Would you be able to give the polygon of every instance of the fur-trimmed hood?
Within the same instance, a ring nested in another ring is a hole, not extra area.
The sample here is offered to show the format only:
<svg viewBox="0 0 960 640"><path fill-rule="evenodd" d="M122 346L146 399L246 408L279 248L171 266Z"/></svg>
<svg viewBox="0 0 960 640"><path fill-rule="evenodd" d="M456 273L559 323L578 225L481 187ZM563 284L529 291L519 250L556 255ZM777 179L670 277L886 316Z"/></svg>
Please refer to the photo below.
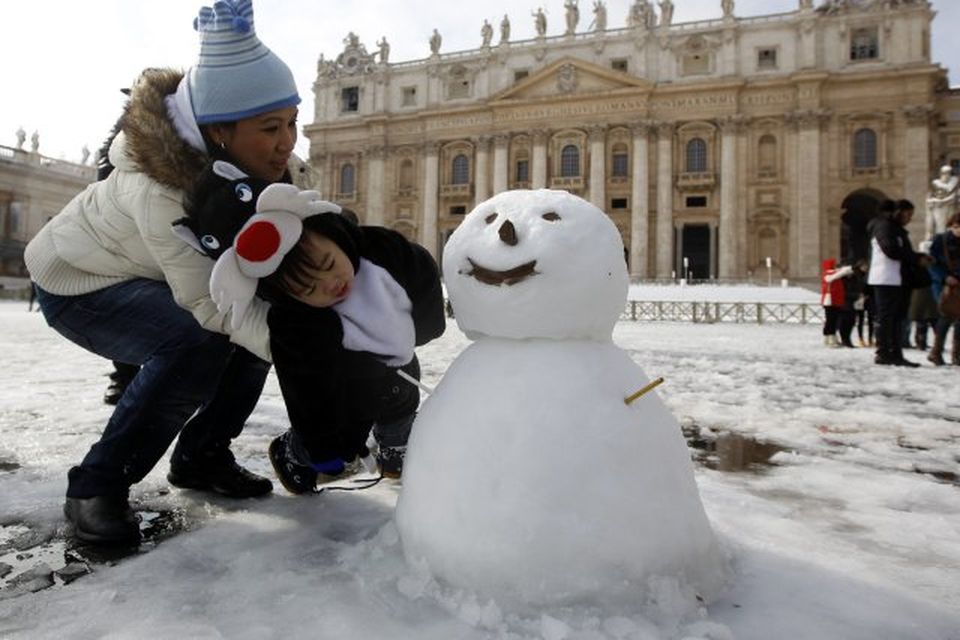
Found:
<svg viewBox="0 0 960 640"><path fill-rule="evenodd" d="M132 86L130 96L123 115L121 127L126 139L126 154L139 170L163 185L189 192L209 160L207 156L191 146L179 136L167 112L165 97L175 93L184 73L178 70L153 68L145 70Z"/></svg>

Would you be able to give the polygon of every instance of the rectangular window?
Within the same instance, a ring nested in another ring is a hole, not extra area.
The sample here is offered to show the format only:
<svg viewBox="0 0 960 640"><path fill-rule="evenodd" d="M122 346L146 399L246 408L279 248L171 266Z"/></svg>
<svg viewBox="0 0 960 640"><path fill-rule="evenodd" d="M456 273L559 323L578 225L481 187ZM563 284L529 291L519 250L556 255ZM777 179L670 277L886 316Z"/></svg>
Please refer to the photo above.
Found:
<svg viewBox="0 0 960 640"><path fill-rule="evenodd" d="M628 157L626 153L615 153L612 157L612 177L628 177Z"/></svg>
<svg viewBox="0 0 960 640"><path fill-rule="evenodd" d="M466 215L466 207L462 205L457 206L451 206L449 209L449 213L452 215Z"/></svg>
<svg viewBox="0 0 960 640"><path fill-rule="evenodd" d="M628 202L626 198L612 198L611 201L611 209L628 209Z"/></svg>
<svg viewBox="0 0 960 640"><path fill-rule="evenodd" d="M448 98L452 99L465 98L469 97L469 92L470 86L468 80L454 79L448 85Z"/></svg>
<svg viewBox="0 0 960 640"><path fill-rule="evenodd" d="M417 103L416 98L417 95L416 86L402 87L402 106L407 107L412 106L416 106Z"/></svg>
<svg viewBox="0 0 960 640"><path fill-rule="evenodd" d="M682 73L687 76L692 75L702 75L710 73L710 54L706 53L697 53L683 56L682 61Z"/></svg>
<svg viewBox="0 0 960 640"><path fill-rule="evenodd" d="M628 70L628 60L624 58L610 60L612 69L621 72L626 73Z"/></svg>
<svg viewBox="0 0 960 640"><path fill-rule="evenodd" d="M521 159L516 161L516 182L521 183L525 183L529 182L529 160L525 159Z"/></svg>
<svg viewBox="0 0 960 640"><path fill-rule="evenodd" d="M757 69L764 70L775 69L778 67L777 60L777 48L763 48L758 50L757 55Z"/></svg>
<svg viewBox="0 0 960 640"><path fill-rule="evenodd" d="M523 69L525 70L514 70L514 82L517 82L526 78L529 76L529 70Z"/></svg>
<svg viewBox="0 0 960 640"><path fill-rule="evenodd" d="M686 208L703 208L707 206L707 196L690 196L686 198Z"/></svg>
<svg viewBox="0 0 960 640"><path fill-rule="evenodd" d="M873 60L879 58L879 51L878 32L876 27L871 28L864 28L854 29L851 33L851 42L850 59L854 61L861 60Z"/></svg>
<svg viewBox="0 0 960 640"><path fill-rule="evenodd" d="M359 87L355 86L350 87L345 87L341 89L341 112L357 112L359 109Z"/></svg>

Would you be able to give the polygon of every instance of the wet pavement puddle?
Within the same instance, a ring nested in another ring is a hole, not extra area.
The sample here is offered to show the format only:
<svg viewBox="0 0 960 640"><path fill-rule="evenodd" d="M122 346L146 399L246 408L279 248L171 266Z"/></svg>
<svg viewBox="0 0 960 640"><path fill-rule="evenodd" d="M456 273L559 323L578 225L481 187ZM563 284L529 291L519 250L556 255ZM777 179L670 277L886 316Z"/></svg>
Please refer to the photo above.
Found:
<svg viewBox="0 0 960 640"><path fill-rule="evenodd" d="M771 460L776 453L790 450L785 447L731 431L722 431L706 430L695 423L683 427L684 436L693 453L693 461L710 469L728 472L755 472L777 465Z"/></svg>
<svg viewBox="0 0 960 640"><path fill-rule="evenodd" d="M86 544L73 538L68 527L50 528L34 527L21 523L0 526L0 600L65 584L94 571L97 565L110 566L126 558L151 551L164 540L191 527L185 511L179 508L154 511L144 508L136 511L141 518L140 527L143 540L139 545L102 546Z"/></svg>

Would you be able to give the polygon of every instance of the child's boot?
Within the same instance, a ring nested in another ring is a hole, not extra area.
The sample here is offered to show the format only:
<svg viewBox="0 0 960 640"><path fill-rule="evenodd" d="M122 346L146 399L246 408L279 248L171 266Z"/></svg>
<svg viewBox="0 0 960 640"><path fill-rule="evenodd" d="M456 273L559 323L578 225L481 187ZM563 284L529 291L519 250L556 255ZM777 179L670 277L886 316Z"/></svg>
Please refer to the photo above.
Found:
<svg viewBox="0 0 960 640"><path fill-rule="evenodd" d="M376 460L381 473L384 477L396 479L401 477L407 443L416 413L412 413L397 420L375 424L373 430L378 446Z"/></svg>

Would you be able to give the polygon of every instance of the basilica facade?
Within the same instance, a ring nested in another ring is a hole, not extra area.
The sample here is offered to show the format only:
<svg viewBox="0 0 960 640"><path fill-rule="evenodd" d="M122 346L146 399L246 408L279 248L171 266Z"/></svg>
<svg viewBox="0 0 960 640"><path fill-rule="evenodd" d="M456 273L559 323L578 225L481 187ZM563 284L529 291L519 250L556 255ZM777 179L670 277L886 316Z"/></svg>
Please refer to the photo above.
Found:
<svg viewBox="0 0 960 640"><path fill-rule="evenodd" d="M930 61L930 27L935 14L925 0L830 0L817 6L810 0L798 0L797 10L775 15L737 16L731 0L718 1L718 17L690 23L672 23L673 3L636 0L623 27L609 27L604 2L593 2L593 22L580 18L576 0L566 0L566 21L551 36L544 14L535 15L537 38L511 41L509 15L496 28L485 21L475 50L444 53L441 34L434 31L426 59L392 62L386 37L371 51L351 32L338 56L318 61L314 123L305 127L318 186L325 196L354 209L364 223L393 227L441 257L443 242L475 204L505 189L564 188L598 205L613 219L623 236L631 276L636 279L709 278L737 280L760 274L803 281L818 278L822 258L839 257L862 242L866 222L882 198L909 198L919 213L911 231L916 241L923 235L923 204L941 165L953 163L960 174L960 92L948 88L946 70Z"/></svg>

